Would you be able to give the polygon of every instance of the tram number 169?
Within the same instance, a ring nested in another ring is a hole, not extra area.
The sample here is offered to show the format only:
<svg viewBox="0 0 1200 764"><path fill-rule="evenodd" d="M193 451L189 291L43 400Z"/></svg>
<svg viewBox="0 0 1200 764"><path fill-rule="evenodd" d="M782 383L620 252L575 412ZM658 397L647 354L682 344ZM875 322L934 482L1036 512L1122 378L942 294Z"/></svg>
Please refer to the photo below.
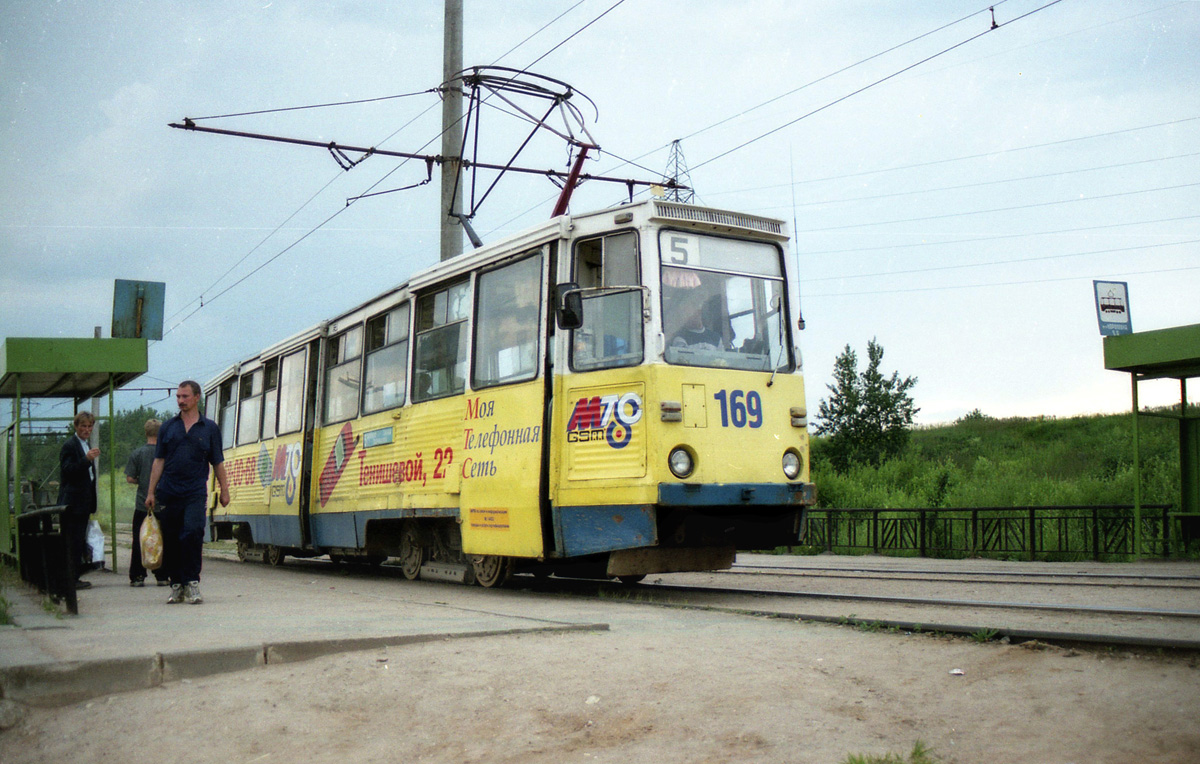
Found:
<svg viewBox="0 0 1200 764"><path fill-rule="evenodd" d="M761 399L757 391L745 392L741 390L721 390L712 396L720 404L721 426L726 427L732 426L738 428L746 427L759 428L763 422L763 415Z"/></svg>

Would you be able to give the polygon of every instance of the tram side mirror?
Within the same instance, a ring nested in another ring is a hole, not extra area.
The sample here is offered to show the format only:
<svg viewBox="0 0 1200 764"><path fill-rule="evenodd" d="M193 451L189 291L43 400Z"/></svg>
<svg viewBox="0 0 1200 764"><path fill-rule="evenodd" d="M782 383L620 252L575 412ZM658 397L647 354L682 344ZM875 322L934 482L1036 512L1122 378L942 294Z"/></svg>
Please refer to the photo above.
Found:
<svg viewBox="0 0 1200 764"><path fill-rule="evenodd" d="M564 282L555 286L555 308L557 324L560 329L572 330L580 328L583 323L583 311L582 296L579 285L574 282Z"/></svg>

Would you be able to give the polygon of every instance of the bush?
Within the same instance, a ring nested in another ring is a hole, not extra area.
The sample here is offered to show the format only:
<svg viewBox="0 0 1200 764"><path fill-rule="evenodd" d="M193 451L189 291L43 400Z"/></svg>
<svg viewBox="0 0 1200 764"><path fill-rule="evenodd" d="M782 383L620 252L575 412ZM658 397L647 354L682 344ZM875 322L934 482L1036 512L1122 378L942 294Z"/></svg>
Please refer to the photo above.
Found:
<svg viewBox="0 0 1200 764"><path fill-rule="evenodd" d="M839 474L829 458L829 437L812 438L812 474L822 508L907 508L1131 504L1134 490L1133 449L1129 415L1107 415L1059 419L1049 418L996 420L973 412L953 424L914 430L908 450L874 465L854 463ZM1143 418L1140 424L1142 501L1147 504L1178 503L1179 477L1177 426L1169 420Z"/></svg>

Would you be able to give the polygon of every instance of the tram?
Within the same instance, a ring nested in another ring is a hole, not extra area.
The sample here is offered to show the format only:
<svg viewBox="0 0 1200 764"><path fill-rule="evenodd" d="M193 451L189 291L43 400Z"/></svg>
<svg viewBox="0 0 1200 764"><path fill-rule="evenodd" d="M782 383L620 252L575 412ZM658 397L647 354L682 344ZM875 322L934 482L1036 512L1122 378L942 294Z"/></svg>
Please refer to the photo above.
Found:
<svg viewBox="0 0 1200 764"><path fill-rule="evenodd" d="M205 386L206 413L222 426L232 502L223 509L213 494L209 512L210 536L236 540L239 556L280 564L287 555L375 563L394 557L404 576L500 586L516 571L597 575L633 581L652 573L727 569L739 549L764 549L796 543L816 494L809 480L807 414L797 330L799 297L795 262L786 257L787 225L780 220L656 199L593 212L555 217L544 224L417 273L409 281L227 369Z"/></svg>

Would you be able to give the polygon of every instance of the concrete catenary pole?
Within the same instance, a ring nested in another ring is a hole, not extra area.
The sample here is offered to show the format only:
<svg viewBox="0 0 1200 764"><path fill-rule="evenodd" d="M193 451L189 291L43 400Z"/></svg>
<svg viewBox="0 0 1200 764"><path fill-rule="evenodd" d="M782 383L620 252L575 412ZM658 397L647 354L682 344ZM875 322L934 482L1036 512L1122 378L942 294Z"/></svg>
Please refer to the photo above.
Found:
<svg viewBox="0 0 1200 764"><path fill-rule="evenodd" d="M441 242L440 258L443 262L462 254L463 231L457 215L461 211L461 188L455 193L461 173L462 121L462 89L456 88L443 93L442 122L443 126L441 154L446 159L441 166L441 203L439 213L441 221ZM445 0L444 25L443 83L462 70L462 0Z"/></svg>

